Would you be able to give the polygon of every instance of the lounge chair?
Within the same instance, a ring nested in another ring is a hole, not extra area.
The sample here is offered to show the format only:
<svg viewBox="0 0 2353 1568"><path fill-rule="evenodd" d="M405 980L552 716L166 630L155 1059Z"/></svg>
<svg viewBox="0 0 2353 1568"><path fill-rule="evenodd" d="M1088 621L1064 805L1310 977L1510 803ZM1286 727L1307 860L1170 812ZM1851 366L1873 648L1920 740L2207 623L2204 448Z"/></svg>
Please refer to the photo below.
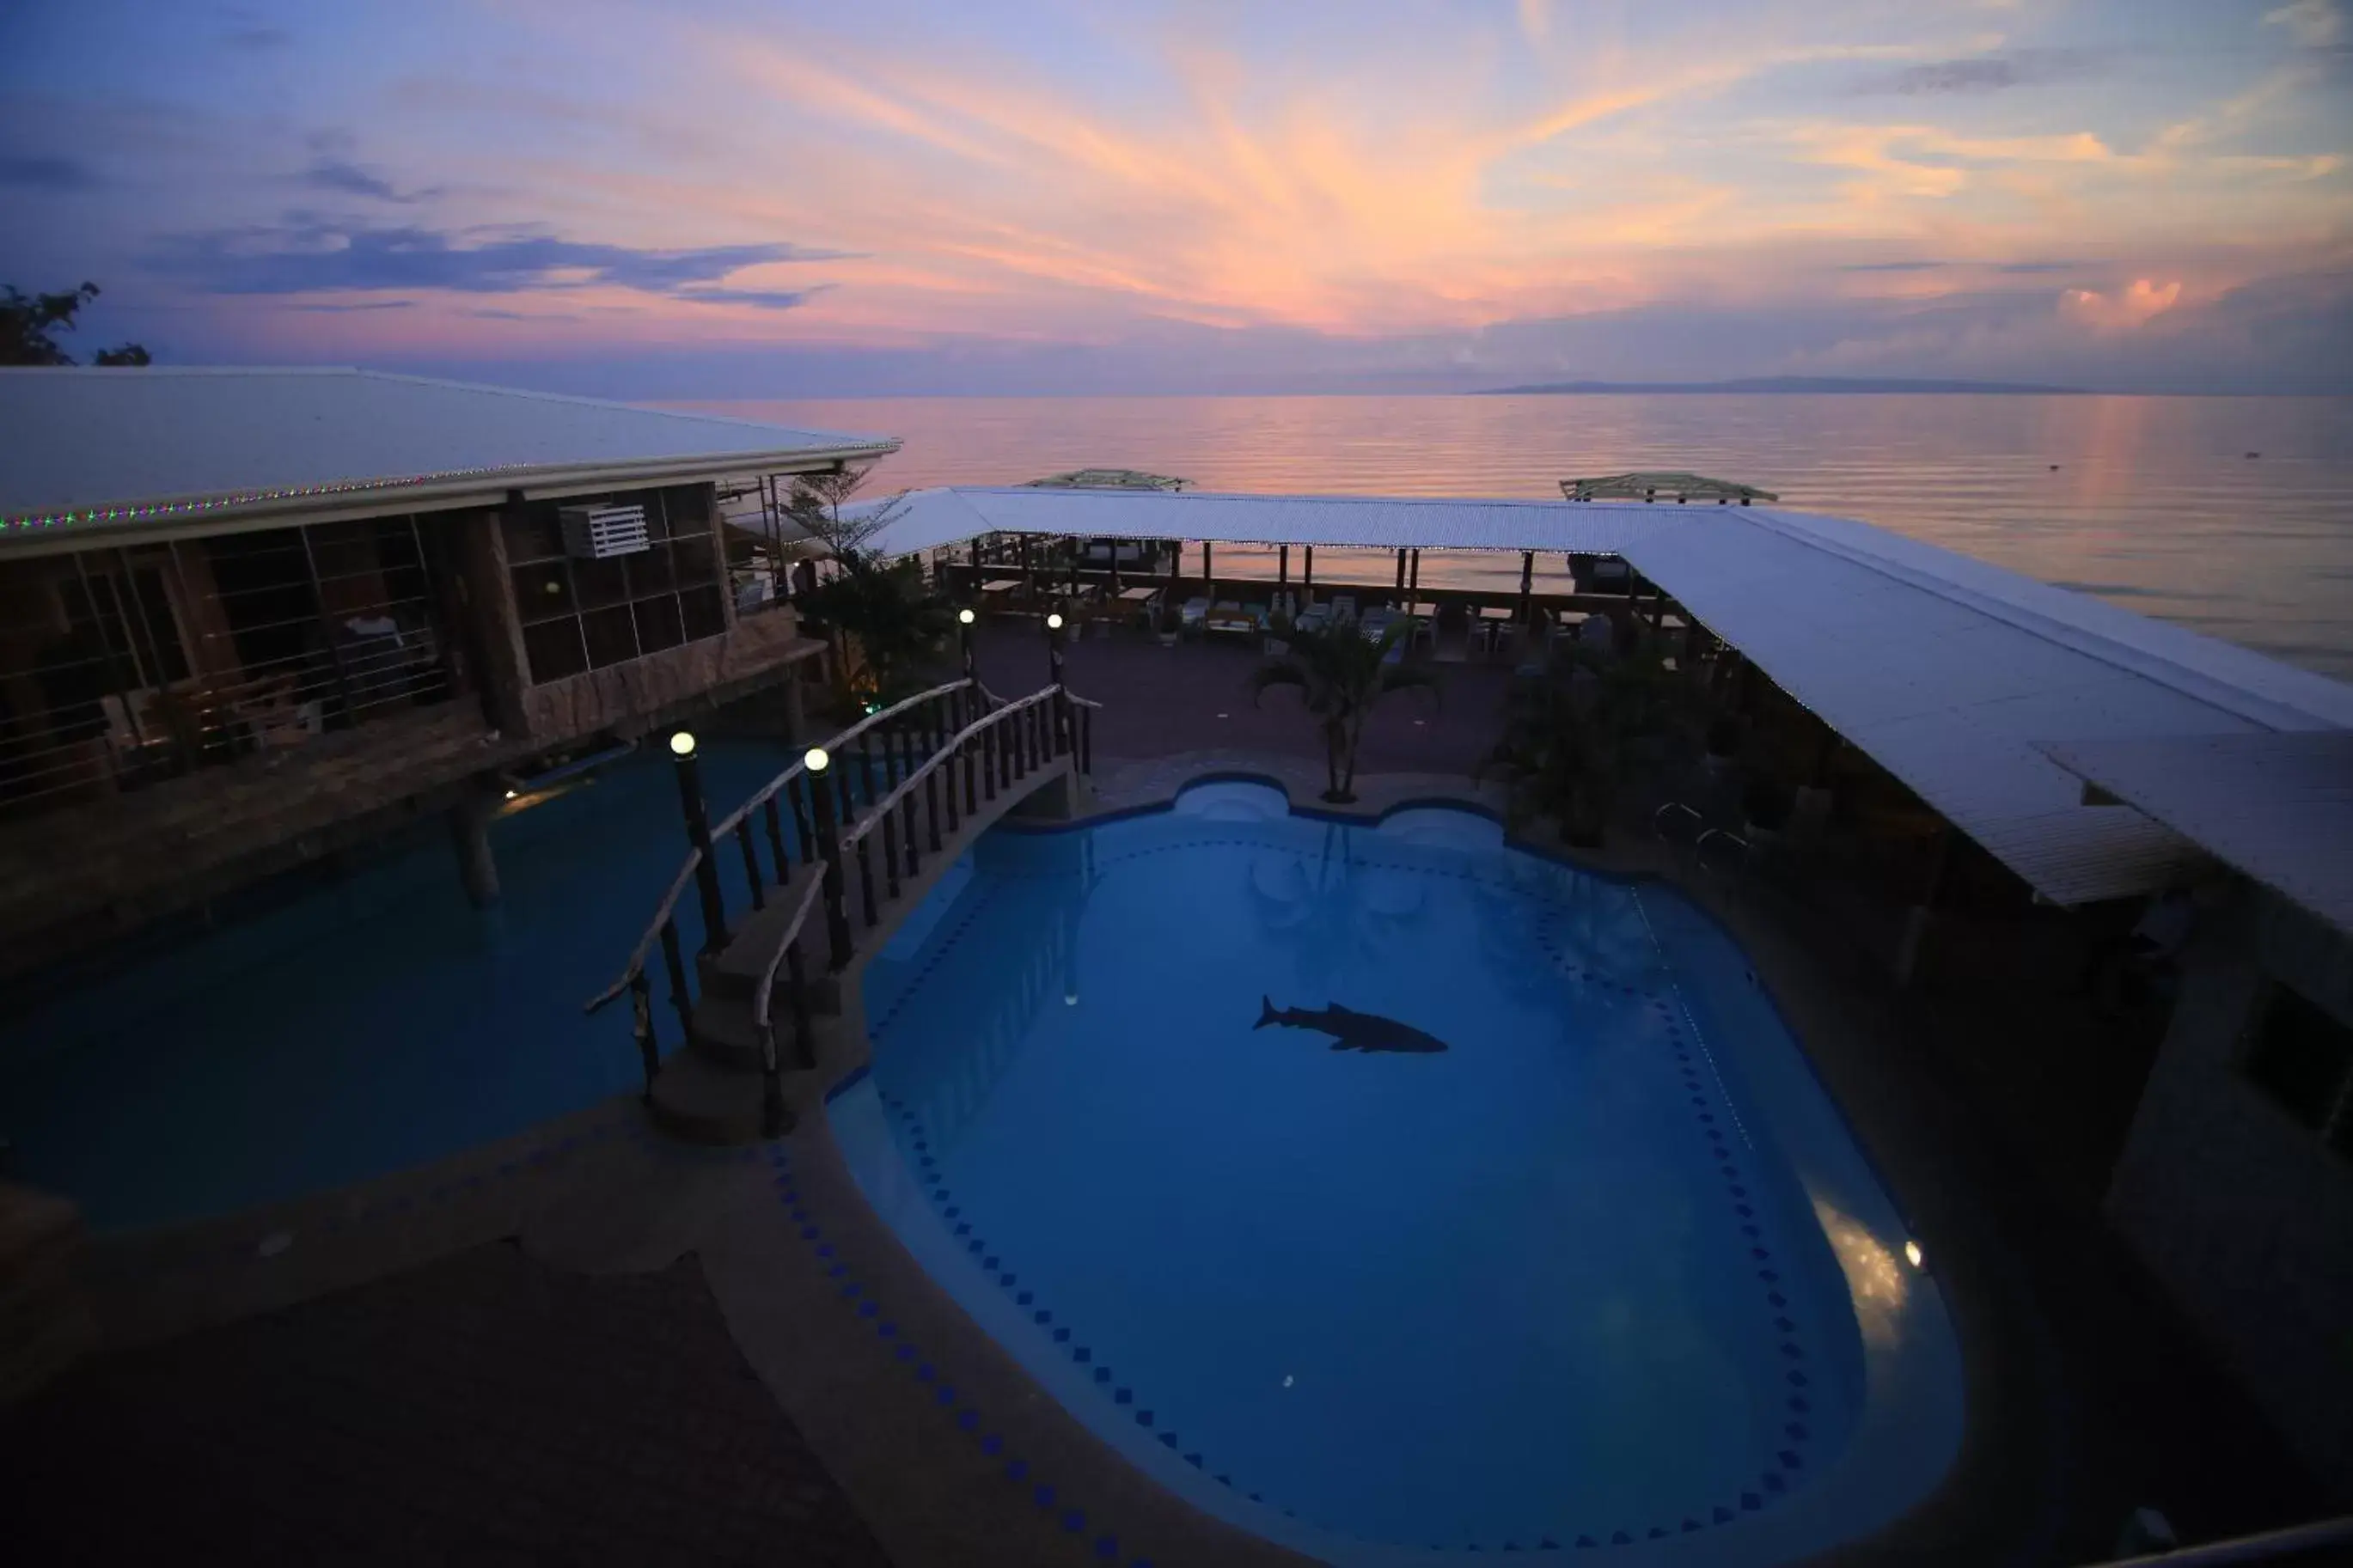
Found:
<svg viewBox="0 0 2353 1568"><path fill-rule="evenodd" d="M1198 629L1207 618L1210 606L1210 602L1206 595L1197 595L1187 601L1180 610L1180 626L1187 630Z"/></svg>
<svg viewBox="0 0 2353 1568"><path fill-rule="evenodd" d="M1333 618L1339 623L1350 623L1357 620L1358 611L1357 603L1354 595L1335 595L1331 601Z"/></svg>

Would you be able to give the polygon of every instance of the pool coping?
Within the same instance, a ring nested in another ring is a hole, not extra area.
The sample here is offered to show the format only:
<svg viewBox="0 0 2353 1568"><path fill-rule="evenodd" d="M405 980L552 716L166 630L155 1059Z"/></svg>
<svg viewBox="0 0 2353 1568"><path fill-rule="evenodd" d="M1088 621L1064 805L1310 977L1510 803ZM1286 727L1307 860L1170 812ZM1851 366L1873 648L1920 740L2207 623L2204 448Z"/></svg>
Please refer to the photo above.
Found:
<svg viewBox="0 0 2353 1568"><path fill-rule="evenodd" d="M823 1026L822 1068L788 1085L799 1126L762 1151L699 1151L658 1136L628 1094L447 1159L353 1186L163 1230L98 1237L92 1245L109 1349L269 1310L508 1236L550 1261L594 1271L659 1267L695 1251L741 1349L903 1568L1012 1560L1300 1563L1307 1559L1203 1513L1147 1478L1050 1396L930 1277L859 1190L823 1114L824 1100L863 1076L871 1059L857 976L847 976L844 1014ZM1889 1076L1888 1050L1805 942L1641 839L1590 852L1505 826L1508 845L1592 875L1673 888L1739 945L1890 1201L1930 1251L1961 1351L1965 1391L1961 1450L1940 1486L1881 1531L1804 1560L1809 1563L2025 1561L2035 1546L2035 1520L2020 1528L2021 1489L2047 1490L2043 1403L2020 1396L2055 1377L2021 1275L1913 1120L1888 1114L1871 1080ZM1472 809L1501 822L1501 791L1447 774L1391 774L1362 778L1354 805L1320 801L1321 767L1301 759L1219 751L1098 766L1105 786L1059 830L1166 808L1187 785L1225 776L1279 787L1301 815L1367 824L1419 805ZM884 1354L857 1304L880 1301L926 1342L965 1397L948 1408ZM1050 1481L1008 1484L1004 1464L955 1423L970 1408ZM807 1243L775 1183L779 1154L824 1228L824 1243ZM828 1268L854 1258L862 1291L845 1300ZM1038 1485L1052 1486L1055 1507L1034 1502ZM925 887L895 906L912 911Z"/></svg>
<svg viewBox="0 0 2353 1568"><path fill-rule="evenodd" d="M1124 765L1148 770L1148 783L1099 792L1088 810L1065 822L1007 821L1012 832L1061 832L1170 809L1185 789L1208 782L1247 782L1281 790L1294 815L1370 826L1417 805L1471 810L1503 826L1507 847L1623 885L1663 887L1676 891L1748 956L1765 999L1793 1037L1809 1074L1842 1121L1883 1194L1931 1257L1960 1357L1964 1388L1960 1449L1938 1482L1894 1520L1862 1536L1798 1559L1810 1564L1884 1561L1978 1563L2025 1560L2033 1554L2032 1528L1989 1550L1980 1534L1990 1500L2015 1492L1989 1483L2013 1469L2000 1461L2014 1422L1997 1392L2011 1386L1996 1370L2017 1363L2012 1337L1991 1331L1998 1299L2015 1308L2019 1280L1993 1281L1972 1226L1955 1217L1935 1172L1915 1163L1915 1130L1887 1126L1850 1092L1852 1076L1878 1054L1872 1041L1858 1036L1788 941L1769 959L1756 939L1754 912L1735 910L1660 846L1639 841L1599 851L1570 847L1550 834L1516 829L1502 808L1502 791L1443 774L1379 775L1360 780L1355 803L1323 801L1319 769L1297 759L1212 752ZM862 1004L863 955L844 983L843 1048L820 1073L819 1106L866 1078L872 1059ZM915 1275L922 1289L946 1301L963 1353L1013 1360L916 1262L849 1179L859 1225L885 1232ZM1098 1447L1097 1462L1140 1479L1136 1468L1013 1365L1018 1375ZM817 1128L828 1167L848 1167L821 1113L794 1136L797 1147ZM1159 1496L1133 1503L1155 1521L1173 1508L1204 1520L1197 1509L1153 1485ZM1244 1536L1251 1549L1302 1560L1262 1537ZM1092 1463L1079 1473L1106 1490L1110 1478ZM1219 1542L1218 1561L1242 1561L1238 1542ZM1843 1042L1826 1064L1819 1044L1826 1036ZM1651 1542L1616 1548L1622 1559Z"/></svg>

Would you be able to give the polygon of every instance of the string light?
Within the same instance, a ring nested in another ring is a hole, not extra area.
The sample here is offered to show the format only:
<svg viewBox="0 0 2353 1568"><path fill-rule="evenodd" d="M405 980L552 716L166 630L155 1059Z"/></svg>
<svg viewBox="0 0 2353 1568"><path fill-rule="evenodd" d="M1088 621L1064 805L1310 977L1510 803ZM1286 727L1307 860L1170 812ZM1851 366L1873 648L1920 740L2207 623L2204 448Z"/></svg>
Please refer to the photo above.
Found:
<svg viewBox="0 0 2353 1568"><path fill-rule="evenodd" d="M343 481L310 486L279 488L198 500L39 513L17 514L0 519L0 528L28 531L104 522L194 515L271 501L411 487L444 480L488 475L527 464L447 470L398 478Z"/></svg>

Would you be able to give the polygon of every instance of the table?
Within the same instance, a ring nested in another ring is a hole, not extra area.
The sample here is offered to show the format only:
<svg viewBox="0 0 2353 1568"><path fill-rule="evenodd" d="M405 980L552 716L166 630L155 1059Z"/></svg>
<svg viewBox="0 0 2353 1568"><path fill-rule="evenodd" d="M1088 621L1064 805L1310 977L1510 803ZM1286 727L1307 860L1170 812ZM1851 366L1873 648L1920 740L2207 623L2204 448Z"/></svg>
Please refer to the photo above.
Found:
<svg viewBox="0 0 2353 1568"><path fill-rule="evenodd" d="M997 578L985 581L981 585L981 592L984 595L1014 590L1024 585L1024 578Z"/></svg>
<svg viewBox="0 0 2353 1568"><path fill-rule="evenodd" d="M1158 596L1162 590L1155 585L1124 588L1117 596L1121 602L1130 604L1144 604Z"/></svg>

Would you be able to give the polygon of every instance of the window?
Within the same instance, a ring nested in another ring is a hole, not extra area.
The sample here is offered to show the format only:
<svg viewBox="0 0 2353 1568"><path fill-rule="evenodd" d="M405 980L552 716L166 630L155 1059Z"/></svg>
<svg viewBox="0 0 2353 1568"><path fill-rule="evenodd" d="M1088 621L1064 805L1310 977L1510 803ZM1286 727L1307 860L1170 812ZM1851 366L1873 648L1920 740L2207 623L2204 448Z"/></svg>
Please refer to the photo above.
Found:
<svg viewBox="0 0 2353 1568"><path fill-rule="evenodd" d="M2247 1076L2300 1124L2314 1131L2340 1153L2353 1154L2353 1029L2290 986L2274 981L2253 1023L2241 1066Z"/></svg>
<svg viewBox="0 0 2353 1568"><path fill-rule="evenodd" d="M564 552L557 502L537 502L502 515L501 525L509 560L511 582L533 684L542 684L720 634L727 626L710 510L704 489L690 485L617 499L644 501L650 542L649 550L601 561L572 559Z"/></svg>
<svg viewBox="0 0 2353 1568"><path fill-rule="evenodd" d="M158 687L188 678L189 669L182 637L161 571L150 566L120 571L87 573L59 581L58 590L70 634L90 633L121 676L139 687Z"/></svg>

